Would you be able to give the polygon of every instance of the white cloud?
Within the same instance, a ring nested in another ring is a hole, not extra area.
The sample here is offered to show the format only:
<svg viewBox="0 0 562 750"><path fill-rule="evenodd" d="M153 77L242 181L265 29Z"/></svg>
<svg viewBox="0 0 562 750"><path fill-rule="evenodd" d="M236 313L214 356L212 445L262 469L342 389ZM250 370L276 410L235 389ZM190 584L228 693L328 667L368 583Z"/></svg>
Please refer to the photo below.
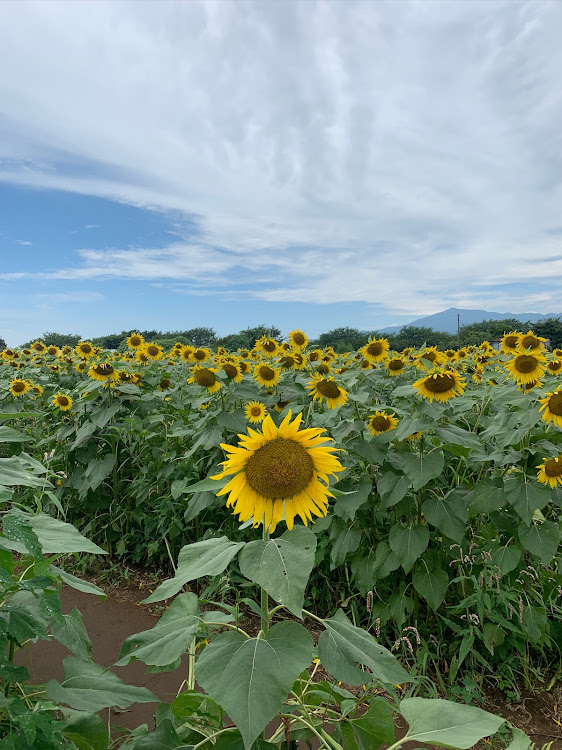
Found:
<svg viewBox="0 0 562 750"><path fill-rule="evenodd" d="M15 240L15 243L24 246L31 246L33 243L30 241L18 239L19 240Z"/></svg>
<svg viewBox="0 0 562 750"><path fill-rule="evenodd" d="M100 301L104 299L104 294L92 291L85 291L81 292L77 291L75 292L66 292L38 294L33 295L33 299L40 305L45 305L65 303L75 304L78 303L90 303Z"/></svg>
<svg viewBox="0 0 562 750"><path fill-rule="evenodd" d="M196 243L181 239L164 249L81 249L73 267L37 270L41 279L133 278L196 284L201 294L230 286L236 268L253 275L246 294L273 301L368 301L399 314L428 314L463 301L463 306L523 309L529 305L559 308L556 286L562 279L559 214L562 191L562 100L559 83L562 73L562 3L545 1L465 3L451 2L241 3L67 2L3 3L0 9L0 70L18 71L0 78L0 100L4 122L0 130L0 180L108 196L135 205L178 210L197 217L202 234ZM530 282L533 288L493 290L488 285Z"/></svg>

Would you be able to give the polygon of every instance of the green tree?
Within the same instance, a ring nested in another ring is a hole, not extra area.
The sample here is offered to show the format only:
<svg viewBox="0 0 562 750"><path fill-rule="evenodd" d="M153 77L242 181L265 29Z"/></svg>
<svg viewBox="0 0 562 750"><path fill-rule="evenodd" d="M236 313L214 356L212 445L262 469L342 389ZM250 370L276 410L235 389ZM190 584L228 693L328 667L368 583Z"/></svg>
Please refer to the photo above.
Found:
<svg viewBox="0 0 562 750"><path fill-rule="evenodd" d="M562 347L562 320L558 317L549 317L530 326L536 335L549 339L551 348L558 348Z"/></svg>
<svg viewBox="0 0 562 750"><path fill-rule="evenodd" d="M53 346L62 347L66 345L72 347L76 346L83 338L77 334L66 334L55 332L45 332L40 339L48 346Z"/></svg>
<svg viewBox="0 0 562 750"><path fill-rule="evenodd" d="M0 349L4 349L7 348L7 345L5 340L1 337L0 338Z"/></svg>
<svg viewBox="0 0 562 750"><path fill-rule="evenodd" d="M230 334L217 340L217 345L222 347L229 351L235 351L238 349L242 349L251 348L248 337L242 333L237 334Z"/></svg>
<svg viewBox="0 0 562 750"><path fill-rule="evenodd" d="M444 349L456 346L456 336L443 331L434 331L431 327L409 326L403 326L399 332L388 335L387 337L391 348L399 351L405 348L410 347L418 348L424 345L431 346L435 346Z"/></svg>
<svg viewBox="0 0 562 750"><path fill-rule="evenodd" d="M313 344L320 348L333 347L336 352L355 351L359 349L367 343L371 335L369 332L360 332L357 328L347 327L340 327L320 335Z"/></svg>
<svg viewBox="0 0 562 750"><path fill-rule="evenodd" d="M279 340L281 337L281 330L274 326L267 326L264 324L260 324L257 326L248 328L244 330L240 331L240 335L245 336L248 340L250 348L254 346L257 340L263 336L267 336Z"/></svg>
<svg viewBox="0 0 562 750"><path fill-rule="evenodd" d="M190 344L197 347L214 347L216 344L216 333L213 328L203 327L195 328L180 332L175 332L170 336L179 335L185 337ZM167 338L169 334L165 334Z"/></svg>

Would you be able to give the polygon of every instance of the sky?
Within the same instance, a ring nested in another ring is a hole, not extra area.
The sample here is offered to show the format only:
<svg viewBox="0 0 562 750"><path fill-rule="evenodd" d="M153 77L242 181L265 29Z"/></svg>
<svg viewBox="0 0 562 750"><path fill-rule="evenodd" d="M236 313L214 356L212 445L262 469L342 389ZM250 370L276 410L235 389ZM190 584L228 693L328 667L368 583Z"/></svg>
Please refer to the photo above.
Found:
<svg viewBox="0 0 562 750"><path fill-rule="evenodd" d="M562 258L562 4L556 0L504 1L394 0L202 2L4 0L0 4L0 336L13 346L52 330L90 337L132 328L175 330L209 325L222 335L261 323L277 325L285 333L298 326L313 336L345 324L367 330L398 324L451 307L517 312L561 312Z"/></svg>

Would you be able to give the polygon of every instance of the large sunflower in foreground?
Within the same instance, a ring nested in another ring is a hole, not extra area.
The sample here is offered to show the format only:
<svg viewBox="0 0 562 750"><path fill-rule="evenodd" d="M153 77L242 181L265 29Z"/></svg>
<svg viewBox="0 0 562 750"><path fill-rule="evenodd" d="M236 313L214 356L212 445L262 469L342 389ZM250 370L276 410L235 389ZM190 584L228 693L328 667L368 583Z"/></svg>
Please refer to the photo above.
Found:
<svg viewBox="0 0 562 750"><path fill-rule="evenodd" d="M538 470L537 478L540 483L547 484L554 489L558 483L562 484L562 455L549 459L543 459L543 463L537 466Z"/></svg>
<svg viewBox="0 0 562 750"><path fill-rule="evenodd" d="M325 398L328 409L337 409L346 403L347 399L347 392L342 387L335 383L334 378L327 378L322 375L315 375L307 386L313 396L313 400L321 403Z"/></svg>
<svg viewBox="0 0 562 750"><path fill-rule="evenodd" d="M284 518L288 528L293 529L295 515L299 515L305 525L316 516L321 517L327 514L328 498L333 496L328 487L330 475L335 476L344 469L338 459L332 455L337 449L323 443L332 442L321 428L300 429L302 417L299 413L292 423L290 410L278 428L269 415L263 422L261 433L248 428L248 435L242 435L238 446L220 444L230 457L223 463L223 471L212 478L217 480L232 475L231 480L217 495L229 494L226 507L232 507L242 523L252 519L254 528L263 523L265 530L273 532L280 521Z"/></svg>
<svg viewBox="0 0 562 750"><path fill-rule="evenodd" d="M540 411L544 413L542 415L542 420L546 422L551 422L558 427L562 429L562 386L559 386L555 392L547 393L543 399L539 399L539 403L541 404Z"/></svg>
<svg viewBox="0 0 562 750"><path fill-rule="evenodd" d="M543 355L537 353L532 354L519 354L508 361L505 366L511 376L516 382L525 383L540 379L544 374L545 365L546 361Z"/></svg>
<svg viewBox="0 0 562 750"><path fill-rule="evenodd" d="M464 392L465 384L463 379L455 370L445 370L427 376L416 381L413 386L421 396L428 399L432 402L435 399L440 402L445 402L454 397L460 395Z"/></svg>

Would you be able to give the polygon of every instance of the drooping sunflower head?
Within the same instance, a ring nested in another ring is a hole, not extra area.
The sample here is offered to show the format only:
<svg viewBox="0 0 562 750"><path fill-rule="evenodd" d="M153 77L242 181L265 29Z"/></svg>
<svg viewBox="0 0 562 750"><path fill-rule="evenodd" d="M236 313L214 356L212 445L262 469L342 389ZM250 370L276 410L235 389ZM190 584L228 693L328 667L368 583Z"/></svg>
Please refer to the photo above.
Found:
<svg viewBox="0 0 562 750"><path fill-rule="evenodd" d="M398 424L398 419L396 418L394 413L388 413L385 411L380 411L376 410L374 414L369 416L367 424L371 436L382 434L396 428Z"/></svg>
<svg viewBox="0 0 562 750"><path fill-rule="evenodd" d="M531 354L519 354L509 359L505 366L510 375L516 382L525 383L540 379L544 374L546 361L544 355L538 352Z"/></svg>
<svg viewBox="0 0 562 750"><path fill-rule="evenodd" d="M364 358L371 362L377 362L385 360L388 357L389 345L388 339L382 338L380 339L372 339L360 350Z"/></svg>
<svg viewBox="0 0 562 750"><path fill-rule="evenodd" d="M546 342L546 338L536 336L530 329L527 334L521 335L519 343L519 348L528 352L538 352L545 347L542 346Z"/></svg>
<svg viewBox="0 0 562 750"><path fill-rule="evenodd" d="M542 464L538 465L538 472L537 477L538 481L544 484L548 484L553 490L558 484L562 484L562 455L548 459L544 458Z"/></svg>
<svg viewBox="0 0 562 750"><path fill-rule="evenodd" d="M73 402L71 397L59 391L58 393L54 395L52 400L53 404L57 407L62 411L67 411L71 409Z"/></svg>
<svg viewBox="0 0 562 750"><path fill-rule="evenodd" d="M278 400L274 406L274 410L279 413L282 413L285 408L290 402L291 401L284 401L280 399L281 400Z"/></svg>
<svg viewBox="0 0 562 750"><path fill-rule="evenodd" d="M284 517L289 529L293 528L295 516L299 515L305 525L316 516L321 517L327 514L328 498L333 496L328 487L330 476L335 476L344 469L333 453L338 449L325 443L332 442L321 428L300 429L302 418L300 413L292 422L290 411L278 428L269 415L264 419L261 433L249 428L248 435L242 435L238 446L220 445L228 453L228 459L223 462L223 471L211 478L219 480L226 476L233 477L217 495L228 494L227 507L232 507L241 522L252 520L254 528L263 523L265 529L272 532Z"/></svg>
<svg viewBox="0 0 562 750"><path fill-rule="evenodd" d="M542 415L542 420L548 423L550 422L562 429L562 386L558 386L555 392L547 393L543 399L539 399L539 403L541 404L540 411L544 413Z"/></svg>
<svg viewBox="0 0 562 750"><path fill-rule="evenodd" d="M10 381L9 387L9 391L15 398L20 397L26 394L32 387L29 381L18 378L14 378L14 379Z"/></svg>
<svg viewBox="0 0 562 750"><path fill-rule="evenodd" d="M195 366L192 377L188 379L188 383L194 383L207 389L210 394L214 393L219 390L222 386L216 375L216 370L213 368L206 368Z"/></svg>
<svg viewBox="0 0 562 750"><path fill-rule="evenodd" d="M305 333L298 329L294 329L289 333L288 337L289 341L295 349L300 350L305 349L308 344L309 340Z"/></svg>
<svg viewBox="0 0 562 750"><path fill-rule="evenodd" d="M128 348L134 351L138 350L143 347L144 343L144 338L140 333L136 332L131 334L127 339L127 344Z"/></svg>
<svg viewBox="0 0 562 750"><path fill-rule="evenodd" d="M238 352L239 356L243 359L247 359L250 355L250 351L247 349L239 349Z"/></svg>
<svg viewBox="0 0 562 750"><path fill-rule="evenodd" d="M277 368L270 367L269 365L263 364L257 364L254 368L253 375L254 379L263 387L273 387L278 383L282 372Z"/></svg>
<svg viewBox="0 0 562 750"><path fill-rule="evenodd" d="M548 362L546 367L549 373L554 374L558 374L562 369L562 359L553 359Z"/></svg>
<svg viewBox="0 0 562 750"><path fill-rule="evenodd" d="M423 398L427 398L431 403L434 399L440 402L445 402L454 397L463 393L465 386L465 382L458 372L451 370L444 370L429 375L416 381L413 386Z"/></svg>
<svg viewBox="0 0 562 750"><path fill-rule="evenodd" d="M83 358L88 358L94 355L95 351L93 346L91 342L85 341L81 341L76 345L75 350L78 355Z"/></svg>
<svg viewBox="0 0 562 750"><path fill-rule="evenodd" d="M246 419L251 423L261 423L265 417L267 413L266 408L264 404L258 401L250 401L246 406L244 411Z"/></svg>
<svg viewBox="0 0 562 750"><path fill-rule="evenodd" d="M33 398L38 398L43 394L43 390L42 386L34 384L32 386Z"/></svg>
<svg viewBox="0 0 562 750"><path fill-rule="evenodd" d="M347 392L340 385L336 384L333 377L328 378L320 374L313 377L307 386L313 396L313 400L322 403L325 399L326 405L329 409L337 409L346 403L347 399Z"/></svg>
<svg viewBox="0 0 562 750"><path fill-rule="evenodd" d="M32 349L36 352L41 354L45 352L47 347L44 343L38 340L31 345Z"/></svg>
<svg viewBox="0 0 562 750"><path fill-rule="evenodd" d="M279 358L279 364L283 370L294 370L298 369L298 365L297 361L293 355L287 353Z"/></svg>
<svg viewBox="0 0 562 750"><path fill-rule="evenodd" d="M102 362L90 366L88 372L88 376L92 379L103 383L107 383L111 384L118 380L118 372L109 362Z"/></svg>
<svg viewBox="0 0 562 750"><path fill-rule="evenodd" d="M322 351L318 349L317 349L308 353L308 358L311 363L314 362L320 361L322 356Z"/></svg>
<svg viewBox="0 0 562 750"><path fill-rule="evenodd" d="M387 360L386 365L389 375L395 377L403 374L406 363L404 360L398 357L397 357Z"/></svg>
<svg viewBox="0 0 562 750"><path fill-rule="evenodd" d="M522 392L528 392L536 388L540 388L543 386L543 382L540 380L533 380L525 383L521 382L518 383L518 390Z"/></svg>

